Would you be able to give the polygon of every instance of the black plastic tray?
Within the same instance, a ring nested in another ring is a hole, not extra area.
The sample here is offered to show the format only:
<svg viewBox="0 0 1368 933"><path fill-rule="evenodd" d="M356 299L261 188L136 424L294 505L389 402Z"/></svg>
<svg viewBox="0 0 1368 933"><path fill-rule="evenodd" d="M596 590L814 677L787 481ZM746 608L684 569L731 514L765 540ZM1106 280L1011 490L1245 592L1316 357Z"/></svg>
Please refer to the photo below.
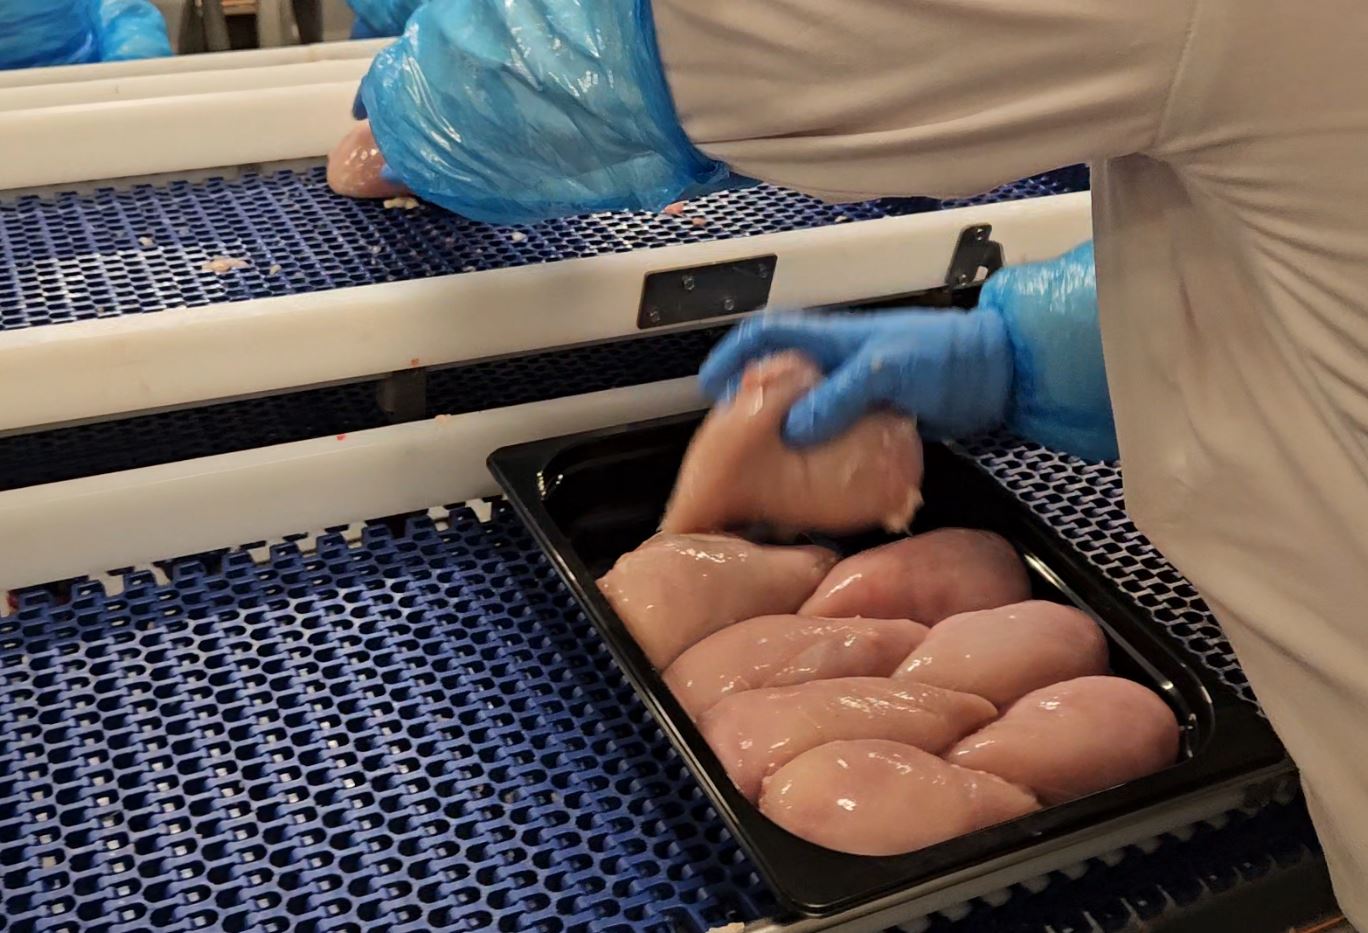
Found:
<svg viewBox="0 0 1368 933"><path fill-rule="evenodd" d="M699 415L687 415L503 448L488 458L493 474L604 638L618 662L776 895L789 907L811 916L831 916L898 895L921 897L952 888L970 897L973 878L1000 877L1005 867L1038 864L1049 871L1049 855L1092 856L1156 832L1156 820L1168 813L1180 824L1227 810L1244 798L1254 803L1282 787L1292 770L1276 737L1256 709L1236 696L1212 674L1181 656L1160 634L1144 611L1072 553L1068 546L977 465L942 446L928 445L924 505L913 531L950 525L988 529L1008 537L1028 561L1037 597L1078 605L1102 623L1111 643L1113 672L1148 685L1167 699L1185 728L1182 761L1155 775L903 856L874 858L842 854L807 843L770 822L732 786L721 765L595 585L598 576L654 532ZM887 537L824 543L847 554L884 541Z"/></svg>

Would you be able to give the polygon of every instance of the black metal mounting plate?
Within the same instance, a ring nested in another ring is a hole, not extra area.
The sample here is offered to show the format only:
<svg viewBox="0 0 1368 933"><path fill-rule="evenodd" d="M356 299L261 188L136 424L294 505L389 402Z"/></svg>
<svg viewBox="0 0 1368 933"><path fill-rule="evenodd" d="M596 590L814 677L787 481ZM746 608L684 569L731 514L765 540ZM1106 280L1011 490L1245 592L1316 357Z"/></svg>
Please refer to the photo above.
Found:
<svg viewBox="0 0 1368 933"><path fill-rule="evenodd" d="M697 322L760 310L767 306L778 259L775 254L699 266L673 269L650 274L645 278L638 316L638 328L643 329Z"/></svg>

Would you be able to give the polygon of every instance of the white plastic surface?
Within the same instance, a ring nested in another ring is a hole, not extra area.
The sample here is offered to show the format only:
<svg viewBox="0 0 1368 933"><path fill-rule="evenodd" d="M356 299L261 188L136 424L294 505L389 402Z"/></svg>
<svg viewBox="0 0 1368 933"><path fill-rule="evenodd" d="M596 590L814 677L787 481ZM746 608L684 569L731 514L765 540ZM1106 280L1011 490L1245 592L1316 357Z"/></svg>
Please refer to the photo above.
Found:
<svg viewBox="0 0 1368 933"><path fill-rule="evenodd" d="M206 70L178 73L96 79L87 81L0 88L0 113L22 110L38 110L48 108L217 93L244 92L274 88L326 84L347 81L358 83L369 67L370 58L351 58L302 63L270 65L247 69Z"/></svg>
<svg viewBox="0 0 1368 933"><path fill-rule="evenodd" d="M699 409L703 404L694 379L682 379L425 421L21 489L0 492L0 591L188 554L481 497L498 491L484 464L488 453L510 444Z"/></svg>
<svg viewBox="0 0 1368 933"><path fill-rule="evenodd" d="M353 124L350 109L358 86L355 79L318 84L65 106L0 113L0 140L23 142L7 146L0 167L0 190L37 187L315 157L326 153Z"/></svg>
<svg viewBox="0 0 1368 933"><path fill-rule="evenodd" d="M167 75L206 71L241 70L269 66L352 59L369 59L393 40L387 39L343 41L274 49L232 51L120 62L0 71L0 88L11 88L105 80L147 75Z"/></svg>
<svg viewBox="0 0 1368 933"><path fill-rule="evenodd" d="M710 243L704 243L429 279L0 332L0 432L281 390L407 369L514 354L634 335L643 280L648 273L773 253L778 256L770 307L792 309L853 302L941 286L961 229L988 222L1012 263L1057 255L1090 237L1089 197L1083 193Z"/></svg>

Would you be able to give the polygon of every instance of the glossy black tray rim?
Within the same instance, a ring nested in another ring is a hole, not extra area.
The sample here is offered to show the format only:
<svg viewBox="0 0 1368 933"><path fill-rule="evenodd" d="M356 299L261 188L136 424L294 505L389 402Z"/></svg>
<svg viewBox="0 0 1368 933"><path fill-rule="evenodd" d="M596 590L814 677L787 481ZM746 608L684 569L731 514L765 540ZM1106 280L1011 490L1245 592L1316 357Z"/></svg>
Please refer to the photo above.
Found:
<svg viewBox="0 0 1368 933"><path fill-rule="evenodd" d="M614 438L627 441L695 426L702 413L691 413L509 446L491 453L487 464L506 497L608 645L615 660L766 882L785 905L811 917L833 916L904 893L922 896L1058 852L1077 852L1081 843L1096 840L1095 855L1115 848L1128 826L1151 825L1162 812L1215 815L1237 797L1254 806L1285 790L1295 772L1282 747L1263 717L1206 669L1183 658L1142 610L1072 551L1069 546L972 461L946 449L928 448L928 463L950 456L978 474L1001 499L993 505L1011 511L1015 534L1008 535L1026 558L1106 626L1112 639L1161 662L1181 697L1194 698L1195 730L1202 737L1186 759L1155 775L906 855L875 858L842 854L808 843L773 824L737 792L702 737L598 589L594 577L544 503L556 482L547 469L582 447ZM1225 804L1203 812L1202 800Z"/></svg>

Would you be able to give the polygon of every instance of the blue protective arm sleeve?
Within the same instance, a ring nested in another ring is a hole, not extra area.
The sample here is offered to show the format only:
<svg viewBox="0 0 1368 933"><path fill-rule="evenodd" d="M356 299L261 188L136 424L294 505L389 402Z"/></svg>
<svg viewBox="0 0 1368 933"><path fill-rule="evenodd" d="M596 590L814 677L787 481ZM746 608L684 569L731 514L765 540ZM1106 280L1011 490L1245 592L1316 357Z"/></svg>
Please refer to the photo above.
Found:
<svg viewBox="0 0 1368 933"><path fill-rule="evenodd" d="M347 0L356 17L352 32L352 38L366 38L393 37L401 34L409 17L426 0Z"/></svg>
<svg viewBox="0 0 1368 933"><path fill-rule="evenodd" d="M99 59L106 62L165 57L173 55L163 15L150 0L94 0L99 37Z"/></svg>
<svg viewBox="0 0 1368 933"><path fill-rule="evenodd" d="M658 210L675 201L730 185L728 168L700 153L682 131L659 60L649 0L429 0L411 16L400 40L377 56L362 86L361 97L390 173L423 198L474 219L495 223L516 223L605 210Z"/></svg>
<svg viewBox="0 0 1368 933"><path fill-rule="evenodd" d="M0 69L9 69L85 63L98 60L98 43L89 0L0 0Z"/></svg>
<svg viewBox="0 0 1368 933"><path fill-rule="evenodd" d="M1014 433L1049 447L1091 460L1108 460L1117 458L1117 442L1105 371L1098 318L1093 246L1090 242L1055 260L999 270L984 286L978 306L994 310L1004 319L1012 351L1014 375L1006 422Z"/></svg>

